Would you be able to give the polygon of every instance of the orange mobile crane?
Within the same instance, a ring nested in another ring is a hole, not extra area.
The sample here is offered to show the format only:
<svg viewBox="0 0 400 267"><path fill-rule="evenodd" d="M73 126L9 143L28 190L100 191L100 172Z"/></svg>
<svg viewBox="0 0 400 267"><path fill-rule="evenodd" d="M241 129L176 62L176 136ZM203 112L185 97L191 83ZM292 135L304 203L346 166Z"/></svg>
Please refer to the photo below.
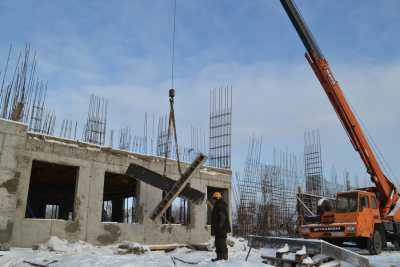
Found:
<svg viewBox="0 0 400 267"><path fill-rule="evenodd" d="M371 254L379 254L388 240L400 250L400 197L395 185L383 172L371 147L368 142L358 121L346 99L339 84L332 73L327 60L323 55L297 8L292 0L280 0L284 8L307 51L305 56L323 88L347 133L354 148L359 154L371 179L375 186L346 192L337 193L335 207L321 212L318 223L305 223L299 227L299 234L305 238L322 239L337 244L341 244L346 241L354 241L360 246L368 249Z"/></svg>

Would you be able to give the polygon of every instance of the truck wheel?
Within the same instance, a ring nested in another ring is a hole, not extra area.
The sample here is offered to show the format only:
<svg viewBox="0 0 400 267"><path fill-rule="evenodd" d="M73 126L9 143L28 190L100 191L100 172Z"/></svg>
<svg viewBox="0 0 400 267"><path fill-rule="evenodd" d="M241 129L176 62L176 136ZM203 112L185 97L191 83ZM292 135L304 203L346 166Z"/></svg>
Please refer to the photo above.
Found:
<svg viewBox="0 0 400 267"><path fill-rule="evenodd" d="M370 254L372 255L376 255L381 253L383 245L383 242L382 237L380 231L376 230L375 230L371 238L368 239L368 249Z"/></svg>

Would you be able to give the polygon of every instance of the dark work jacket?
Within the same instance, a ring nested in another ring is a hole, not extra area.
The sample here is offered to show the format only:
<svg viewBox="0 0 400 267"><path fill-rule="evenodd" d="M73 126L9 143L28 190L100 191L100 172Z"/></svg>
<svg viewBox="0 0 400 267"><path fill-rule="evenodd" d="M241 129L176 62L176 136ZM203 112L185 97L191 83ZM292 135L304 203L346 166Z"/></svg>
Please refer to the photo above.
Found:
<svg viewBox="0 0 400 267"><path fill-rule="evenodd" d="M231 233L231 229L229 219L228 207L226 203L221 199L216 201L212 211L211 220L211 235L216 237L217 238L225 238L227 237L227 233Z"/></svg>

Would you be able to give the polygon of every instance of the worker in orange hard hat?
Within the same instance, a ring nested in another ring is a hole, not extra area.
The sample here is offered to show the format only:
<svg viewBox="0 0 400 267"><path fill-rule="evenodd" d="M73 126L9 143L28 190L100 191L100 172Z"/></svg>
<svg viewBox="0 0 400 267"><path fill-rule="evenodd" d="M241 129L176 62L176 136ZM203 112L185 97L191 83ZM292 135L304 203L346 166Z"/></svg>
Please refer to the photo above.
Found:
<svg viewBox="0 0 400 267"><path fill-rule="evenodd" d="M222 194L221 193L217 191L218 192L214 192L212 195L212 198L217 200L222 198Z"/></svg>
<svg viewBox="0 0 400 267"><path fill-rule="evenodd" d="M231 233L231 229L229 219L228 206L226 202L222 198L222 194L219 192L214 192L212 195L212 199L215 201L211 216L211 235L215 237L215 244L217 257L211 260L213 261L224 260L228 260L228 250L226 241L227 237L227 233Z"/></svg>

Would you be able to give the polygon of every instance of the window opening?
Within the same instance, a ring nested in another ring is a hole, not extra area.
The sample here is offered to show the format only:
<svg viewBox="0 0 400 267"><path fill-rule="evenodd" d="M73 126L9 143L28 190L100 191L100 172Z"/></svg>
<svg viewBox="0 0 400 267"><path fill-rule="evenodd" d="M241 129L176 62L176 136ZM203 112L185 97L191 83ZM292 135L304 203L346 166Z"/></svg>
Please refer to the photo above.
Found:
<svg viewBox="0 0 400 267"><path fill-rule="evenodd" d="M33 160L32 165L25 216L26 218L49 219L57 219L72 220L74 217L74 204L77 179L79 168L78 167Z"/></svg>
<svg viewBox="0 0 400 267"><path fill-rule="evenodd" d="M190 223L190 201L185 198L177 196L174 200L171 205L167 210L162 217L162 223L165 224L174 224L189 225ZM163 193L163 197L164 197L166 193L164 191Z"/></svg>
<svg viewBox="0 0 400 267"><path fill-rule="evenodd" d="M135 223L139 222L138 221L137 210L137 184L136 180L122 174L118 174L107 172L105 174L103 194L102 216L101 221L104 222Z"/></svg>

